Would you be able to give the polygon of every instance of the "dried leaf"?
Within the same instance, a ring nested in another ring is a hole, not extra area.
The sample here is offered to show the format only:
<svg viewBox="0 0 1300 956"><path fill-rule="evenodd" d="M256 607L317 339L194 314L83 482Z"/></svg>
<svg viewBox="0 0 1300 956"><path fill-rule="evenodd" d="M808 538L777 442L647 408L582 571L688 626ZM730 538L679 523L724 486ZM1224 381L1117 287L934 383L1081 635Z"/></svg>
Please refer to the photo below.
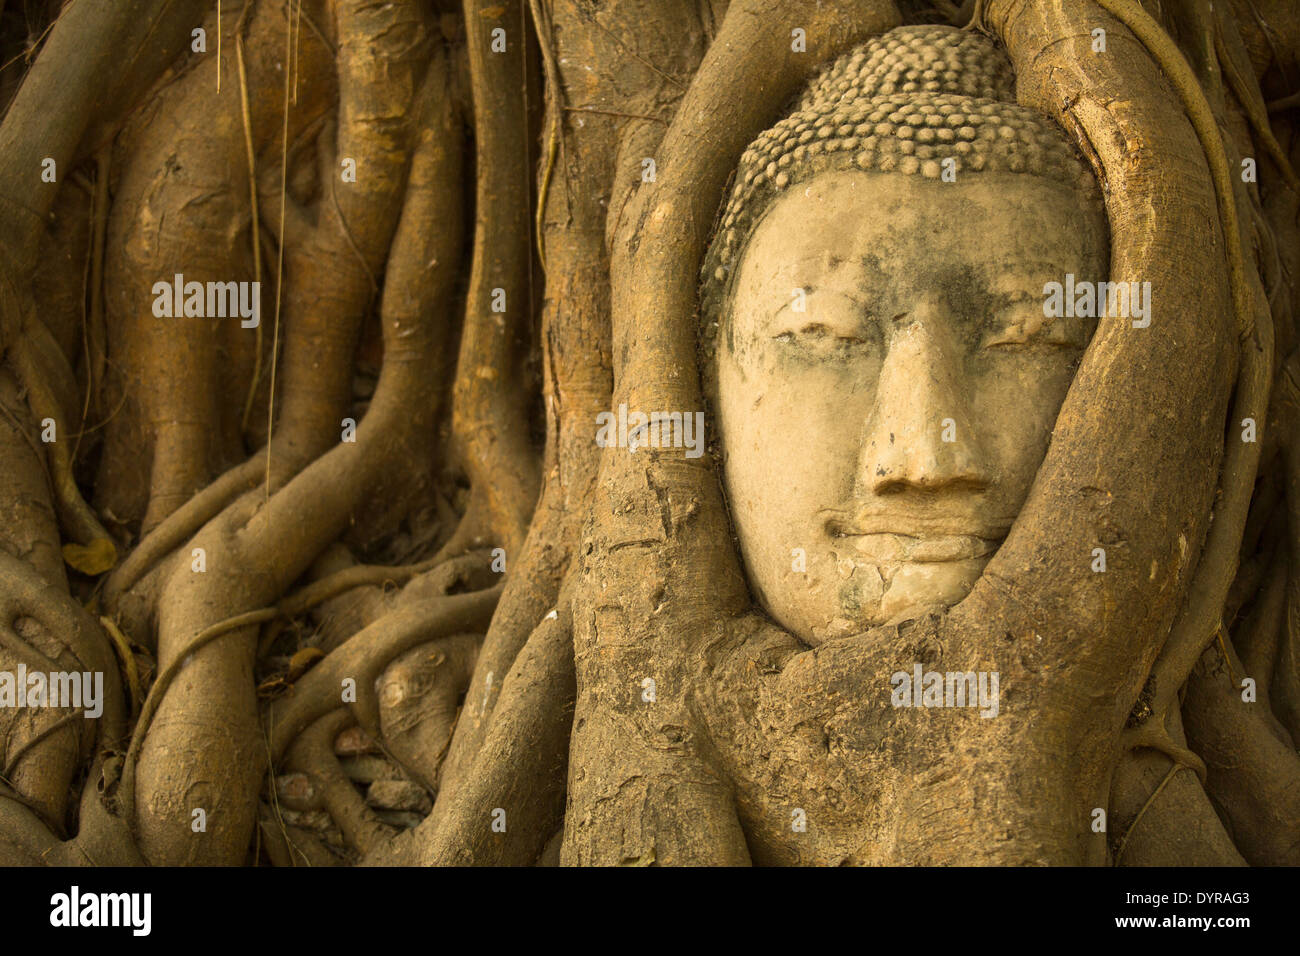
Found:
<svg viewBox="0 0 1300 956"><path fill-rule="evenodd" d="M288 682L295 681L308 671L315 663L327 655L318 647L306 647L297 651L290 659L287 677Z"/></svg>
<svg viewBox="0 0 1300 956"><path fill-rule="evenodd" d="M75 570L85 575L94 576L104 573L114 567L117 555L114 543L109 538L97 538L87 546L71 543L67 543L62 546L62 554L66 563Z"/></svg>

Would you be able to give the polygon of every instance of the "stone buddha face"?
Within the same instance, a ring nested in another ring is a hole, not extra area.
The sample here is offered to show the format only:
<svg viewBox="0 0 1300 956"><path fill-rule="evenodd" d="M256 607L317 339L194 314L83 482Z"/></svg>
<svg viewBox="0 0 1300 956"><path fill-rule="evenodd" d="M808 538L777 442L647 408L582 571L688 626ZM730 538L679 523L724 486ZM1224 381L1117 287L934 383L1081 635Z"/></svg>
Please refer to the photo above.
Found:
<svg viewBox="0 0 1300 956"><path fill-rule="evenodd" d="M1103 280L1108 268L1108 236L1103 211L1078 182L1004 171L973 173L951 182L900 173L850 169L823 172L784 191L761 215L740 252L719 321L713 384L729 506L752 588L776 622L811 644L958 603L978 579L1021 509L1049 444L1055 419L1096 320L1044 317L1044 286L1068 275Z"/></svg>

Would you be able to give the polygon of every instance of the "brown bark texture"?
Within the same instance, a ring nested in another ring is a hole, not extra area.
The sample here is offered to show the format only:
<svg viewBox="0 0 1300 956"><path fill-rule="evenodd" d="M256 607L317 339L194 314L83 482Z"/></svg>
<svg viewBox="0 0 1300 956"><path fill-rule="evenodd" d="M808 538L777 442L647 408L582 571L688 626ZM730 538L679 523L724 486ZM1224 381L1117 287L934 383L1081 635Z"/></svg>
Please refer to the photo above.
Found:
<svg viewBox="0 0 1300 956"><path fill-rule="evenodd" d="M8 865L618 865L879 864L1300 865L1300 15L1289 0L433 0L6 0L0 8L0 863ZM700 270L743 153L839 55L908 23L984 32L1011 58L1017 101L1061 128L1091 168L1104 196L1112 282L1149 283L1154 325L1101 320L1078 366L1026 502L969 595L950 607L811 646L776 623L747 576L721 478L726 456L600 443L596 423L616 408L701 411L714 438L700 321ZM1000 713L891 706L891 675L912 670L998 673ZM3 676L27 672L102 675L101 705L6 700Z"/></svg>

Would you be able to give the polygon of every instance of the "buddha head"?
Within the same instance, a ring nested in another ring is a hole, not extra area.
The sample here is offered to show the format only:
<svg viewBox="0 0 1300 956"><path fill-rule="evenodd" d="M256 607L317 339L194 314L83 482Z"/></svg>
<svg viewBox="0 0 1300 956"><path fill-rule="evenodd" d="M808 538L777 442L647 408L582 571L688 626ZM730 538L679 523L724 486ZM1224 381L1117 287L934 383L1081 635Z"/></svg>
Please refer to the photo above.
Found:
<svg viewBox="0 0 1300 956"><path fill-rule="evenodd" d="M956 604L969 592L1016 519L1046 454L1054 423L1095 323L1093 318L1045 316L1046 285L1107 278L1109 234L1097 183L1063 131L1039 113L1016 104L1010 61L994 43L978 33L928 26L898 28L844 55L814 80L791 114L757 137L742 159L705 263L702 303L705 378L715 416L728 506L754 596L777 622L811 645Z"/></svg>

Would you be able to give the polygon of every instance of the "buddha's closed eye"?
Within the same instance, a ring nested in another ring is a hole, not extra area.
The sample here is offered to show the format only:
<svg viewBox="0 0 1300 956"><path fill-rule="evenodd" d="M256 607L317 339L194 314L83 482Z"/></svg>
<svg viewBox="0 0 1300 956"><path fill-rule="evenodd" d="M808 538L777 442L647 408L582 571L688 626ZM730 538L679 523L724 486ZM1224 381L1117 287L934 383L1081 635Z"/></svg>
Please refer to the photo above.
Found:
<svg viewBox="0 0 1300 956"><path fill-rule="evenodd" d="M800 349L823 353L846 350L878 349L884 345L878 320L861 300L843 293L829 290L807 290L805 294L782 306L771 319L769 336L777 342Z"/></svg>
<svg viewBox="0 0 1300 956"><path fill-rule="evenodd" d="M836 354L880 354L887 346L891 327L907 320L911 313L905 310L882 320L891 310L873 309L859 299L840 292L821 290L803 295L782 306L771 319L769 338L800 353L828 356ZM1031 292L973 297L981 304L974 310L940 320L958 327L965 326L976 333L970 341L980 349L1003 354L1037 348L1083 349L1088 341L1089 321L1076 317L1051 318L1043 316L1041 295Z"/></svg>
<svg viewBox="0 0 1300 956"><path fill-rule="evenodd" d="M1082 349L1088 344L1091 321L1081 317L1047 317L1043 315L1042 296L1028 292L996 297L989 312L986 330L980 340L980 349L1012 352L1034 347Z"/></svg>

